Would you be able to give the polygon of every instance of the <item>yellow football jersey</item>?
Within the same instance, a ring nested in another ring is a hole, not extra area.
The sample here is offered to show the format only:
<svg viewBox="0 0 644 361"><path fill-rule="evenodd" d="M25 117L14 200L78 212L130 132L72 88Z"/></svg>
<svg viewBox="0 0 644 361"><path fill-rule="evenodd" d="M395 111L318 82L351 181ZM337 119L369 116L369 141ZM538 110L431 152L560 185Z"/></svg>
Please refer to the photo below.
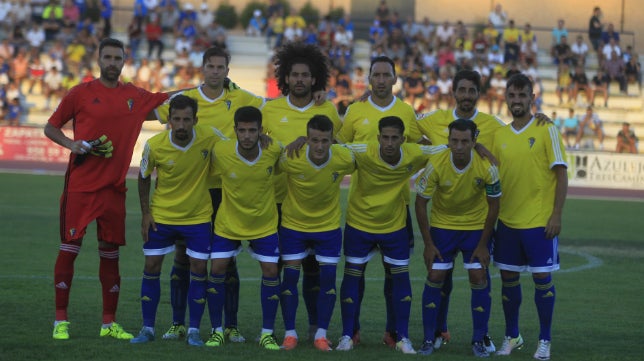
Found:
<svg viewBox="0 0 644 361"><path fill-rule="evenodd" d="M279 163L279 172L286 173L288 192L282 206L282 218L281 225L287 228L303 232L324 232L340 228L341 209L340 204L340 184L344 176L353 172L355 168L354 154L348 148L335 144L330 147L328 161L319 166L311 162L308 157L309 147L305 146L298 158L289 158L284 152Z"/></svg>
<svg viewBox="0 0 644 361"><path fill-rule="evenodd" d="M289 144L301 136L306 136L307 132L307 122L315 115L325 115L330 118L334 126L334 136L338 131L342 124L335 107L331 102L327 101L318 106L313 102L302 108L297 107L290 102L288 96L268 101L262 109L264 131L271 137L285 145ZM287 189L285 175L279 175L274 178L275 184L275 193L277 203L281 203L285 200Z"/></svg>
<svg viewBox="0 0 644 361"><path fill-rule="evenodd" d="M501 190L498 169L487 160L482 158L473 151L470 163L463 169L459 169L453 164L451 151L447 148L432 157L432 161L428 162L421 176L416 179L415 187L417 194L432 201L430 220L430 225L434 227L457 230L483 230L488 211L487 196L494 197L501 197Z"/></svg>
<svg viewBox="0 0 644 361"><path fill-rule="evenodd" d="M278 218L273 186L273 179L275 168L283 148L279 142L274 142L266 149L261 149L257 158L252 162L245 159L238 153L236 140L227 140L216 143L214 151L214 171L222 178L222 201L217 213L215 221L215 234L233 240L251 240L264 237L276 232Z"/></svg>
<svg viewBox="0 0 644 361"><path fill-rule="evenodd" d="M420 132L431 141L433 145L448 144L449 131L448 127L450 123L459 118L456 114L456 110L441 110L439 109L425 114L419 115L417 124ZM502 120L492 115L480 112L476 110L472 117L468 119L475 122L477 126L478 132L477 142L490 149L492 145L494 137L494 133L500 128L506 125Z"/></svg>
<svg viewBox="0 0 644 361"><path fill-rule="evenodd" d="M406 203L402 194L405 190L409 194L409 179L417 172L424 167L431 155L445 146L423 146L416 144L404 143L401 147L401 160L393 166L381 159L379 143L374 142L365 144L348 144L347 147L353 150L356 161L357 177L353 178L349 196L349 201L347 210L346 223L359 230L376 234L388 233L400 230L406 225Z"/></svg>
<svg viewBox="0 0 644 361"><path fill-rule="evenodd" d="M381 107L375 104L370 97L364 102L356 102L349 106L345 115L342 127L336 137L339 143L364 143L376 141L379 133L378 126L380 119L387 116L396 116L402 119L405 126L404 136L406 137L406 142L412 143L416 143L421 139L421 135L417 127L416 114L413 108L398 98L394 97L392 103L385 107Z"/></svg>
<svg viewBox="0 0 644 361"><path fill-rule="evenodd" d="M522 130L516 130L510 125L500 128L495 135L492 151L499 162L499 168L500 180L503 186L499 218L509 227L521 229L544 227L552 213L555 199L556 177L552 167L559 165L567 167L565 150L560 134L554 125L537 126L536 119L532 119Z"/></svg>
<svg viewBox="0 0 644 361"><path fill-rule="evenodd" d="M242 89L238 89L231 91L224 89L221 95L215 99L208 98L203 92L201 87L197 87L178 92L174 96L181 94L192 98L197 101L198 108L197 115L199 124L205 125L209 125L218 129L227 137L232 139L236 137L234 130L234 115L237 109L244 106L252 106L260 108L264 105L264 99L249 92ZM171 98L155 109L155 113L160 122L164 124L167 123Z"/></svg>
<svg viewBox="0 0 644 361"><path fill-rule="evenodd" d="M216 142L226 138L217 130L209 126L197 125L193 128L193 140L185 147L176 146L171 140L171 130L164 131L152 137L146 142L142 157L140 171L143 178L149 177L156 167L157 178L150 206L152 214L156 222L171 225L186 225L210 222L213 210L208 191L209 185L209 175L212 170L212 150Z"/></svg>

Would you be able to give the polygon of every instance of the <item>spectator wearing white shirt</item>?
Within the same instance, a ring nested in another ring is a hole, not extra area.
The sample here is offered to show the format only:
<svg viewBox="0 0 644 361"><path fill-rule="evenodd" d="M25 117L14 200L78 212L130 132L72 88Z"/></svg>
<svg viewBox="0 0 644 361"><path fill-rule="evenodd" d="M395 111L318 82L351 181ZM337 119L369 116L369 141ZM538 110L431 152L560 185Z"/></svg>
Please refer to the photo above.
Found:
<svg viewBox="0 0 644 361"><path fill-rule="evenodd" d="M208 28L213 22L215 18L214 13L208 9L208 5L205 2L200 5L200 10L197 14L197 18L196 23L200 30L204 30Z"/></svg>
<svg viewBox="0 0 644 361"><path fill-rule="evenodd" d="M439 47L444 45L451 46L454 40L455 33L454 28L450 25L449 21L445 21L444 23L439 26L436 30L435 35L438 41Z"/></svg>
<svg viewBox="0 0 644 361"><path fill-rule="evenodd" d="M433 42L434 33L436 28L430 23L429 17L424 17L423 22L417 26L418 31L416 36L418 41L422 43L427 47L431 46Z"/></svg>
<svg viewBox="0 0 644 361"><path fill-rule="evenodd" d="M23 26L29 23L31 19L32 9L30 5L28 4L26 0L20 0L18 3L13 5L12 12L16 24L23 25Z"/></svg>
<svg viewBox="0 0 644 361"><path fill-rule="evenodd" d="M615 52L619 58L621 55L621 49L619 45L614 38L611 38L608 43L604 45L602 49L602 53L604 57L605 60L610 59L613 52Z"/></svg>
<svg viewBox="0 0 644 361"><path fill-rule="evenodd" d="M508 17L506 12L502 8L501 4L497 3L493 11L489 12L488 19L500 33L502 32L505 27Z"/></svg>
<svg viewBox="0 0 644 361"><path fill-rule="evenodd" d="M41 26L37 23L33 23L27 32L25 37L31 49L35 49L40 50L45 41L45 33Z"/></svg>
<svg viewBox="0 0 644 361"><path fill-rule="evenodd" d="M352 47L353 41L353 35L346 31L345 27L342 25L338 25L335 33L333 42L335 46L340 46L344 45L348 47Z"/></svg>

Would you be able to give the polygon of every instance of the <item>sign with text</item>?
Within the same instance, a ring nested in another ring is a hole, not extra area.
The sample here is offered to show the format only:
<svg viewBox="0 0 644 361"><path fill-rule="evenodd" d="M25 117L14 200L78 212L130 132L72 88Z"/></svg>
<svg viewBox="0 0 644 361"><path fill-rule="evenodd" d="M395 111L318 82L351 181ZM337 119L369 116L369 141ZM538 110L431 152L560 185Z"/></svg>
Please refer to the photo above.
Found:
<svg viewBox="0 0 644 361"><path fill-rule="evenodd" d="M568 166L569 185L574 186L604 188L627 189L635 189L644 190L644 156L632 154L605 153L593 152L568 152Z"/></svg>

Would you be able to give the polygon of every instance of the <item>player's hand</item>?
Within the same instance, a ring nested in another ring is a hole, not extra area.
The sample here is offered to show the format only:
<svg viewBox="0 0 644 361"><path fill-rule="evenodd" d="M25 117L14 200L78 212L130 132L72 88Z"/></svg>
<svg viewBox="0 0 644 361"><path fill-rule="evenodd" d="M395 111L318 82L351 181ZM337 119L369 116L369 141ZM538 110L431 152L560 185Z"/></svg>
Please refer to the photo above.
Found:
<svg viewBox="0 0 644 361"><path fill-rule="evenodd" d="M315 103L315 105L319 106L323 104L327 99L327 92L324 90L318 90L312 93L312 97Z"/></svg>
<svg viewBox="0 0 644 361"><path fill-rule="evenodd" d="M108 158L112 157L113 149L114 149L111 140L108 140L107 135L102 135L102 136L94 140L88 142L92 147L90 154L101 157Z"/></svg>
<svg viewBox="0 0 644 361"><path fill-rule="evenodd" d="M223 87L230 91L236 90L241 88L239 86L227 77L224 79L223 86Z"/></svg>
<svg viewBox="0 0 644 361"><path fill-rule="evenodd" d="M426 244L423 254L424 260L427 268L427 272L430 273L432 269L433 264L436 259L439 259L442 263L443 259L442 256L440 252L436 247L436 246L432 244L433 245L427 246Z"/></svg>
<svg viewBox="0 0 644 361"><path fill-rule="evenodd" d="M473 252L471 258L469 262L474 263L478 258L478 262L482 265L483 269L487 269L489 267L490 261L490 256L488 248L484 245L478 245Z"/></svg>
<svg viewBox="0 0 644 361"><path fill-rule="evenodd" d="M301 136L286 146L286 151L289 158L299 157L299 151L306 143L306 137L302 136Z"/></svg>
<svg viewBox="0 0 644 361"><path fill-rule="evenodd" d="M265 134L260 134L259 136L259 140L260 146L262 149L266 149L273 143L273 139L269 136Z"/></svg>
<svg viewBox="0 0 644 361"><path fill-rule="evenodd" d="M560 234L562 224L561 223L561 216L554 214L550 216L550 217L545 228L545 234L547 239L551 239Z"/></svg>
<svg viewBox="0 0 644 361"><path fill-rule="evenodd" d="M474 147L475 151L483 158L489 160L490 163L496 166L498 166L498 161L490 151L480 143L476 143Z"/></svg>
<svg viewBox="0 0 644 361"><path fill-rule="evenodd" d="M537 121L537 125L540 126L551 124L553 123L552 121L546 114L542 113L536 113L534 116Z"/></svg>
<svg viewBox="0 0 644 361"><path fill-rule="evenodd" d="M144 243L148 241L149 240L148 235L150 230L155 231L156 233L157 229L154 219L152 215L148 213L149 214L144 214L142 218L141 231L142 236L143 240Z"/></svg>
<svg viewBox="0 0 644 361"><path fill-rule="evenodd" d="M78 141L73 141L71 144L70 149L73 154L83 155L88 153L92 148L91 144L83 140L76 140Z"/></svg>

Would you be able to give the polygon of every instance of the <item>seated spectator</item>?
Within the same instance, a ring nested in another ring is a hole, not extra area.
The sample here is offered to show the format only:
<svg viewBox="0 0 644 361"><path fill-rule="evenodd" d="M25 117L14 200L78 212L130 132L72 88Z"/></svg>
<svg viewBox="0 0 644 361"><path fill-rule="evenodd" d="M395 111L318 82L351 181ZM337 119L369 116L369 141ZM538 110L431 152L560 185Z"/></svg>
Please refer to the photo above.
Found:
<svg viewBox="0 0 644 361"><path fill-rule="evenodd" d="M609 23L606 28L606 30L602 32L601 39L604 45L609 43L611 39L615 41L616 45L620 43L620 35L615 29L613 24Z"/></svg>
<svg viewBox="0 0 644 361"><path fill-rule="evenodd" d="M425 95L421 105L418 112L428 112L432 110L432 107L437 106L439 94L439 89L437 84L437 80L436 73L432 71L432 72L427 73L427 80L425 83Z"/></svg>
<svg viewBox="0 0 644 361"><path fill-rule="evenodd" d="M555 27L552 31L552 45L553 47L561 42L561 37L568 37L568 31L565 27L565 22L563 19L559 19L558 22L557 27Z"/></svg>
<svg viewBox="0 0 644 361"><path fill-rule="evenodd" d="M507 27L503 30L502 39L505 47L504 58L506 63L519 60L520 47L519 42L519 29L515 25L514 20L510 20Z"/></svg>
<svg viewBox="0 0 644 361"><path fill-rule="evenodd" d="M451 46L455 38L455 32L454 28L450 25L449 21L445 20L441 25L436 28L435 35L437 41L439 46Z"/></svg>
<svg viewBox="0 0 644 361"><path fill-rule="evenodd" d="M615 52L619 58L620 57L622 56L622 51L619 45L614 39L610 39L602 48L602 60L600 63L601 65L605 61L610 59L613 52Z"/></svg>
<svg viewBox="0 0 644 361"><path fill-rule="evenodd" d="M197 27L201 30L206 30L210 25L214 21L215 17L213 12L209 10L208 6L205 2L200 5L200 10L197 14L197 18L196 23Z"/></svg>
<svg viewBox="0 0 644 361"><path fill-rule="evenodd" d="M432 73L436 73L438 70L438 61L437 56L433 49L434 48L429 47L427 51L423 52L421 56L422 66L426 74Z"/></svg>
<svg viewBox="0 0 644 361"><path fill-rule="evenodd" d="M438 98L436 101L436 107L440 109L440 103L445 100L447 109L453 107L454 100L452 92L452 80L449 68L444 67L439 69L439 76L436 82L439 91L438 94Z"/></svg>
<svg viewBox="0 0 644 361"><path fill-rule="evenodd" d="M144 34L143 31L143 18L139 17L133 17L127 29L128 35L128 49L129 53L128 56L133 58L134 60L138 60L138 50Z"/></svg>
<svg viewBox="0 0 644 361"><path fill-rule="evenodd" d="M526 68L532 65L536 65L538 53L538 48L537 43L531 40L527 40L527 41L521 44L520 57L520 62L524 68Z"/></svg>
<svg viewBox="0 0 644 361"><path fill-rule="evenodd" d="M558 65L564 63L570 65L572 62L573 57L574 57L570 46L567 42L567 37L561 36L560 43L555 45L552 50L552 53L554 64Z"/></svg>
<svg viewBox="0 0 644 361"><path fill-rule="evenodd" d="M625 63L628 63L631 57L634 56L632 46L628 45L621 55Z"/></svg>
<svg viewBox="0 0 644 361"><path fill-rule="evenodd" d="M374 20L373 24L370 26L369 31L369 40L372 45L385 42L386 36L385 30L382 27L379 20Z"/></svg>
<svg viewBox="0 0 644 361"><path fill-rule="evenodd" d="M472 64L473 64L474 56L471 51L464 49L463 43L459 44L454 52L454 57L456 64L458 70L465 68L471 68Z"/></svg>
<svg viewBox="0 0 644 361"><path fill-rule="evenodd" d="M454 53L452 50L452 46L444 45L439 48L437 55L438 67L441 68L445 68L447 67L449 71L455 66L456 62Z"/></svg>
<svg viewBox="0 0 644 361"><path fill-rule="evenodd" d="M484 28L483 33L487 43L491 45L499 45L500 39L500 33L498 29L496 28L492 22L488 22L487 26Z"/></svg>
<svg viewBox="0 0 644 361"><path fill-rule="evenodd" d="M590 103L593 107L595 104L594 100L597 94L600 93L603 95L604 101L604 107L608 107L607 103L609 95L608 87L609 81L607 77L604 73L602 69L598 69L597 73L592 79L591 87L592 91L592 95Z"/></svg>
<svg viewBox="0 0 644 361"><path fill-rule="evenodd" d="M473 49L473 54L476 59L483 59L487 60L487 56L489 44L485 38L483 32L479 31L476 35L472 45Z"/></svg>
<svg viewBox="0 0 644 361"><path fill-rule="evenodd" d="M531 27L530 23L526 23L523 30L520 32L519 39L519 43L521 44L530 41L533 43L537 43L537 38L536 34L531 28Z"/></svg>
<svg viewBox="0 0 644 361"><path fill-rule="evenodd" d="M498 69L502 69L505 62L505 59L503 53L501 53L498 45L492 45L490 53L489 51L487 60L489 68L492 73Z"/></svg>
<svg viewBox="0 0 644 361"><path fill-rule="evenodd" d="M416 37L416 40L421 43L426 47L433 45L435 27L430 23L429 17L425 16L421 24L418 24L418 29Z"/></svg>
<svg viewBox="0 0 644 361"><path fill-rule="evenodd" d="M33 23L30 27L26 34L26 39L28 43L30 49L38 53L42 50L43 45L45 41L45 33L40 24Z"/></svg>
<svg viewBox="0 0 644 361"><path fill-rule="evenodd" d="M504 106L505 98L506 83L506 79L504 79L503 74L500 70L496 70L493 76L489 81L490 86L488 90L488 96L489 114L497 114L499 117ZM494 102L497 106L497 111L498 112L494 113Z"/></svg>
<svg viewBox="0 0 644 361"><path fill-rule="evenodd" d="M353 34L347 31L346 30L343 25L338 25L334 34L332 44L336 46L341 46L343 45L350 48L353 46Z"/></svg>
<svg viewBox="0 0 644 361"><path fill-rule="evenodd" d="M563 133L565 140L567 148L571 149L570 137L572 136L575 140L579 131L579 120L574 114L574 109L570 107L569 112L569 116L564 120L563 125Z"/></svg>
<svg viewBox="0 0 644 361"><path fill-rule="evenodd" d="M286 28L284 32L284 41L289 42L294 42L301 41L303 37L304 33L303 34L303 29L299 27L299 23L297 22L292 22L291 26L287 27Z"/></svg>
<svg viewBox="0 0 644 361"><path fill-rule="evenodd" d="M603 68L608 78L609 82L616 81L619 83L619 89L622 94L627 94L626 80L625 73L625 65L621 57L619 57L617 53L613 51L610 58L605 62Z"/></svg>
<svg viewBox="0 0 644 361"><path fill-rule="evenodd" d="M156 50L157 59L160 59L163 51L165 47L162 36L163 36L163 30L161 24L160 19L158 16L153 19L148 19L145 28L145 33L146 39L148 43L148 47L147 58L151 59L154 51Z"/></svg>
<svg viewBox="0 0 644 361"><path fill-rule="evenodd" d="M131 57L127 57L125 60L124 65L121 72L120 80L124 83L126 83L133 82L136 76L137 70L137 68L135 64L133 59Z"/></svg>
<svg viewBox="0 0 644 361"><path fill-rule="evenodd" d="M363 68L360 66L356 66L353 73L351 77L352 81L352 93L355 97L359 97L363 95L367 91L368 87L368 80Z"/></svg>
<svg viewBox="0 0 644 361"><path fill-rule="evenodd" d="M413 16L411 15L407 15L406 20L406 21L402 26L403 34L405 38L407 43L412 43L417 41L417 37L419 30L418 25L414 20Z"/></svg>
<svg viewBox="0 0 644 361"><path fill-rule="evenodd" d="M249 36L262 36L267 23L266 19L262 15L261 10L257 9L253 11L253 16L250 20L245 33Z"/></svg>
<svg viewBox="0 0 644 361"><path fill-rule="evenodd" d="M572 61L573 65L580 65L585 66L586 60L587 55L589 51L589 47L583 40L583 36L579 35L576 40L576 42L571 45Z"/></svg>
<svg viewBox="0 0 644 361"><path fill-rule="evenodd" d="M553 111L551 115L551 119L553 123L553 124L563 135L563 121L561 117L559 117L556 111Z"/></svg>
<svg viewBox="0 0 644 361"><path fill-rule="evenodd" d="M53 40L60 31L63 25L63 9L57 0L50 0L48 4L44 8L42 15L42 22L46 37L46 40L49 41Z"/></svg>
<svg viewBox="0 0 644 361"><path fill-rule="evenodd" d="M638 60L637 56L631 56L629 60L625 66L625 73L628 83L633 82L637 82L639 91L641 92L642 84L641 65Z"/></svg>
<svg viewBox="0 0 644 361"><path fill-rule="evenodd" d="M572 94L571 95L572 85L572 75L570 74L569 67L566 63L559 64L557 75L557 83L556 94L559 101L559 105L563 105L563 93L567 94L568 99L567 102L570 103Z"/></svg>
<svg viewBox="0 0 644 361"><path fill-rule="evenodd" d="M587 77L583 67L581 65L577 65L572 76L572 101L577 102L578 93L583 92L586 96L587 104L591 104L592 98L592 92L589 79Z"/></svg>
<svg viewBox="0 0 644 361"><path fill-rule="evenodd" d="M622 124L622 129L618 132L617 137L616 153L627 153L638 154L638 138L635 134L634 130L630 129L630 125L627 121Z"/></svg>
<svg viewBox="0 0 644 361"><path fill-rule="evenodd" d="M75 27L80 20L81 13L79 7L75 4L73 0L65 0L63 8L63 20L64 26L68 26Z"/></svg>
<svg viewBox="0 0 644 361"><path fill-rule="evenodd" d="M403 80L403 84L405 97L405 102L411 105L415 110L420 104L424 96L425 89L425 85L420 71L418 68L414 68L411 73L411 75L407 77Z"/></svg>
<svg viewBox="0 0 644 361"><path fill-rule="evenodd" d="M289 15L284 19L284 23L285 29L292 27L295 23L299 29L305 29L307 24L305 20L302 16L297 13L297 9L295 7L291 7L289 13Z"/></svg>
<svg viewBox="0 0 644 361"><path fill-rule="evenodd" d="M216 46L225 49L227 48L227 33L225 28L215 19L214 19L207 29L206 32L209 41L212 46Z"/></svg>
<svg viewBox="0 0 644 361"><path fill-rule="evenodd" d="M9 126L19 126L20 124L21 115L22 111L19 97L14 97L9 103L7 109L6 116L6 120Z"/></svg>
<svg viewBox="0 0 644 361"><path fill-rule="evenodd" d="M581 144L580 142L584 136L597 136L599 143L599 149L603 150L604 131L602 122L591 106L588 106L585 114L580 121L579 131L576 138L575 145L575 149L579 149ZM590 148L594 150L594 143L590 141Z"/></svg>
<svg viewBox="0 0 644 361"><path fill-rule="evenodd" d="M320 48L324 49L328 49L331 45L333 41L334 37L334 25L330 17L328 15L317 25L317 41ZM311 26L315 27L315 24L309 24L309 29L313 29ZM351 30L351 37L353 37L353 33Z"/></svg>
<svg viewBox="0 0 644 361"><path fill-rule="evenodd" d="M52 99L59 99L63 96L64 92L64 88L62 87L63 77L61 73L57 67L52 67L50 71L47 72L44 78L43 82L45 86L44 89L44 94L46 98L46 103L44 109L47 111L51 109Z"/></svg>
<svg viewBox="0 0 644 361"><path fill-rule="evenodd" d="M45 73L45 68L40 59L40 55L36 56L33 56L30 61L29 68L29 87L28 94L33 94L33 90L35 85L37 84L40 92L39 94L43 94L43 80Z"/></svg>
<svg viewBox="0 0 644 361"><path fill-rule="evenodd" d="M172 4L170 1L165 6L161 7L159 14L160 19L160 23L164 33L175 33L179 24L180 12L177 6Z"/></svg>

